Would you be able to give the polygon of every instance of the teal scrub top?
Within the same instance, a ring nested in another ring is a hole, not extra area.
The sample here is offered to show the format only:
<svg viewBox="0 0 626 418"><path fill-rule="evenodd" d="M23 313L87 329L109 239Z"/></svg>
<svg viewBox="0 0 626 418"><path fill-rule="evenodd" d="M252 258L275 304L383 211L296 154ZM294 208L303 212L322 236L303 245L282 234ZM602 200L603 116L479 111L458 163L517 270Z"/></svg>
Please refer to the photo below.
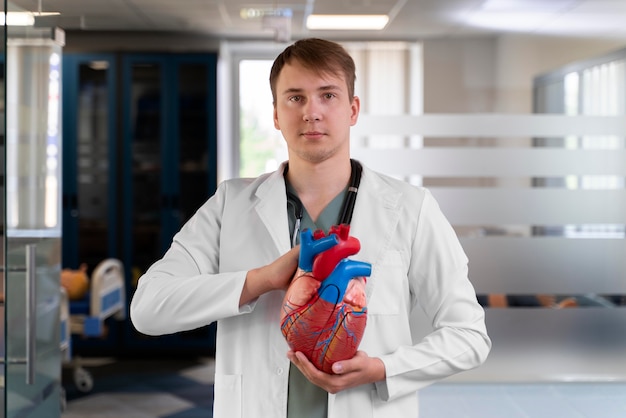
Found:
<svg viewBox="0 0 626 418"><path fill-rule="evenodd" d="M291 363L289 373L289 386L287 414L288 418L327 418L328 414L327 406L328 394L325 390L313 384ZM310 217L305 208L303 208L303 216L301 221L300 230L309 229L313 231L320 229L327 233L331 227L337 223L340 211L345 195L346 189L332 200L323 210L315 222ZM290 234L293 234L296 216L290 205L289 212L289 226ZM289 191L295 195L295 191L288 183L287 187ZM299 243L299 235L296 242Z"/></svg>

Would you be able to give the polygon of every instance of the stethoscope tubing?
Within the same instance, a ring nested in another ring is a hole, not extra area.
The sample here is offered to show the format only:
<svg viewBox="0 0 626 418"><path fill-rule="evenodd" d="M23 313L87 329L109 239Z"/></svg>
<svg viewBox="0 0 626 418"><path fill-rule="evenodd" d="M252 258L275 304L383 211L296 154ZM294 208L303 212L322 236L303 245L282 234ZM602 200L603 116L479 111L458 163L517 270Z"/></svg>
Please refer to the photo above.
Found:
<svg viewBox="0 0 626 418"><path fill-rule="evenodd" d="M351 158L351 176L349 185L340 211L340 215L338 220L337 225L345 224L349 225L351 222L362 173L362 165L357 161ZM304 211L303 205L298 196L291 192L287 191L287 205L293 206L295 215L295 222L292 240L292 246L295 246L297 242L297 236L300 230L300 226ZM286 175L288 168L288 164L284 171L284 175Z"/></svg>

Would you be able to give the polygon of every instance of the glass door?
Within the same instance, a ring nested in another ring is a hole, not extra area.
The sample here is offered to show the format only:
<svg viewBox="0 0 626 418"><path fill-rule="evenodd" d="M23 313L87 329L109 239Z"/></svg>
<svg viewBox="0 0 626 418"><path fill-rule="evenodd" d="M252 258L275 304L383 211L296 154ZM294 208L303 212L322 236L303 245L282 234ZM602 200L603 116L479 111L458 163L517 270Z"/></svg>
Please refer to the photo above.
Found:
<svg viewBox="0 0 626 418"><path fill-rule="evenodd" d="M63 32L46 29L9 29L6 47L6 130L4 192L6 196L6 212L3 217L5 248L4 256L5 278L4 309L5 417L53 418L60 416L61 390L60 304L61 299L60 276L61 240L60 201L61 179L61 126L60 122L61 52Z"/></svg>
<svg viewBox="0 0 626 418"><path fill-rule="evenodd" d="M0 360L2 364L0 375L0 388L2 388L2 395L0 398L0 418L5 418L5 406L6 391L5 387L6 343L5 298L5 274L6 270L5 255L5 243L6 239L5 230L5 169L6 165L5 128L5 78L5 61L3 58L0 62L0 326L2 329L0 333ZM1 32L0 54L4 57L6 48L6 41L5 30ZM3 15L4 20L6 23L6 0L0 3L0 11Z"/></svg>

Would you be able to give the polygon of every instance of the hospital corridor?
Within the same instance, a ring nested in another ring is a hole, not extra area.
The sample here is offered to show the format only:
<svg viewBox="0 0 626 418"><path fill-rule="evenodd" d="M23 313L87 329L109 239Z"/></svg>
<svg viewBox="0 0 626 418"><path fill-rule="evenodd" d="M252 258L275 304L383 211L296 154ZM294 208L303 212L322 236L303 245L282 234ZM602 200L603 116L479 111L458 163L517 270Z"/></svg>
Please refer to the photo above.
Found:
<svg viewBox="0 0 626 418"><path fill-rule="evenodd" d="M0 360L0 418L293 418L301 409L328 418L351 415L416 415L420 418L626 418L626 26L626 2L587 0L349 0L292 0L288 2L249 0L1 0L0 111Z"/></svg>

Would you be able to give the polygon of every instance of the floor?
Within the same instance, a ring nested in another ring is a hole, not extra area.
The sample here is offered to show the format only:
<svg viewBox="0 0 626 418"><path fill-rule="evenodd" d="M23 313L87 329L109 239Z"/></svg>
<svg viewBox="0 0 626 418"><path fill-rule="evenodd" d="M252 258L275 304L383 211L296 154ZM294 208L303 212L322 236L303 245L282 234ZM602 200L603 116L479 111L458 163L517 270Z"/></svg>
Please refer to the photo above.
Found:
<svg viewBox="0 0 626 418"><path fill-rule="evenodd" d="M64 386L66 390L67 406L61 418L103 418L107 417L152 418L212 418L213 391L212 380L214 363L211 357L181 361L137 360L120 362L113 359L95 359L82 361L84 368L92 378L93 388L87 393L79 391L73 380L74 368L64 368ZM420 394L420 418L626 418L626 383L570 383L500 384L438 383L422 390Z"/></svg>
<svg viewBox="0 0 626 418"><path fill-rule="evenodd" d="M84 384L83 379L74 380L76 369L71 367L63 367L63 383L66 393L66 406L61 418L212 418L214 364L212 358L203 358L187 360L166 361L157 359L122 361L104 358L105 359L80 359L82 369L90 374L93 387L88 393L77 388Z"/></svg>

